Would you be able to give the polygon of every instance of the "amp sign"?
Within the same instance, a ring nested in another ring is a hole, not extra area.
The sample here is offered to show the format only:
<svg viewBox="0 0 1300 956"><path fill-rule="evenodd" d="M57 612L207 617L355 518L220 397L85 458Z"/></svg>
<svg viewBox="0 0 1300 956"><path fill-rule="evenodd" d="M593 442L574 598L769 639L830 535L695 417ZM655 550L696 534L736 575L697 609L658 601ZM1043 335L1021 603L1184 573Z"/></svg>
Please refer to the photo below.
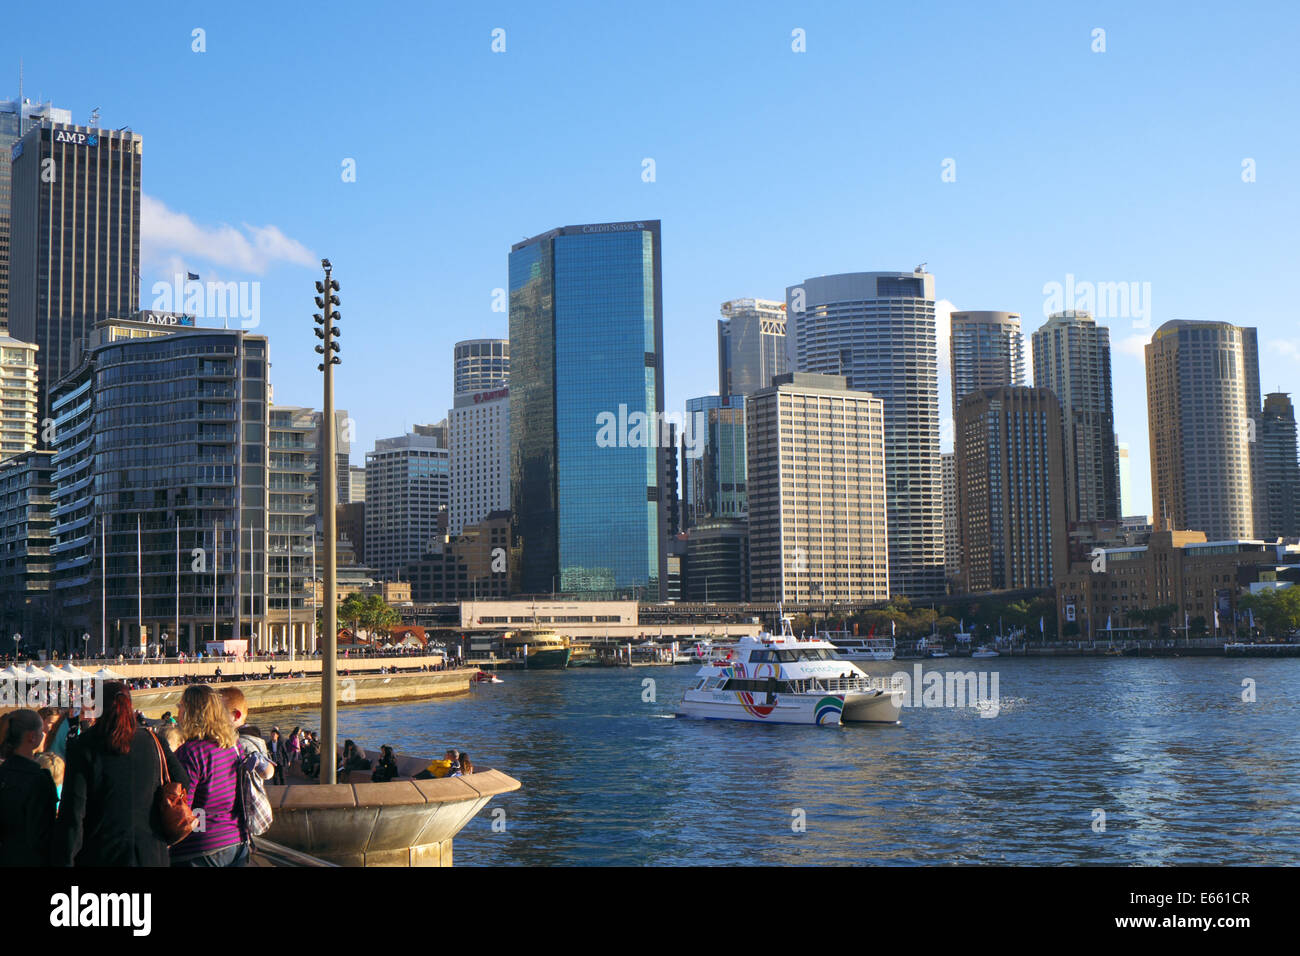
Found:
<svg viewBox="0 0 1300 956"><path fill-rule="evenodd" d="M85 133L60 129L53 132L53 142L75 145L83 145L93 147L97 146L98 138L96 133Z"/></svg>

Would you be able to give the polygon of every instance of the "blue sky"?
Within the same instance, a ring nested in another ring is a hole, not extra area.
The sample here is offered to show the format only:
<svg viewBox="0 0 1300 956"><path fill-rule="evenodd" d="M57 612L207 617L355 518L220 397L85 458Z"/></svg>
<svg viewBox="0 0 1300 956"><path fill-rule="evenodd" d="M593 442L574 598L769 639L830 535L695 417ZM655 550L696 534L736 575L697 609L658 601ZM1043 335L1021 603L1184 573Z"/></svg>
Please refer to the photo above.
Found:
<svg viewBox="0 0 1300 956"><path fill-rule="evenodd" d="M451 345L460 338L506 335L506 314L492 311L493 289L505 286L509 245L560 224L652 218L663 220L667 407L716 391L715 323L722 300L746 296L782 298L786 286L826 272L907 269L927 261L940 298L957 308L1019 311L1027 335L1042 323L1048 282L1134 282L1150 290L1150 329L1133 328L1133 316L1111 317L1117 432L1133 448L1133 497L1126 514L1150 508L1142 341L1169 318L1217 319L1260 328L1262 386L1291 391L1300 344L1294 300L1300 179L1295 48L1300 17L1294 5L857 3L609 4L257 3L108 5L64 0L33 18L14 18L0 37L1 97L16 94L19 56L25 61L26 95L51 99L81 122L98 106L103 127L129 125L144 136L145 247L142 306L152 306L151 284L181 267L210 279L260 281L260 330L270 336L276 401L320 405L309 313L317 259L331 257L342 285L343 337L337 400L356 420L355 464L375 440L444 416L451 400ZM946 365L941 372L941 409L950 414ZM792 51L792 30L805 30L807 52ZM505 29L505 53L492 52L493 29ZM203 29L207 52L192 52L194 29ZM643 159L655 160L655 181L642 181ZM344 160L355 160L356 182L343 182ZM1254 160L1255 182L1243 182L1243 160ZM1105 52L1094 52L1094 29L1105 30ZM955 161L955 182L942 181L947 159Z"/></svg>

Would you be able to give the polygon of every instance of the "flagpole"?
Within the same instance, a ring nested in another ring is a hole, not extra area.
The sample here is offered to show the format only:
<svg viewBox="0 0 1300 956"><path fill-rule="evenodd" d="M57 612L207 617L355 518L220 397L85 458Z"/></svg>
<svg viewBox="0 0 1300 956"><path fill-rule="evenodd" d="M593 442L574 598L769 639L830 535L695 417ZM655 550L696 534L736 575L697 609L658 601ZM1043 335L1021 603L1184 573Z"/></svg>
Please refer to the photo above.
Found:
<svg viewBox="0 0 1300 956"><path fill-rule="evenodd" d="M144 636L142 618L142 514L137 514L137 569L138 591L138 638L143 644Z"/></svg>
<svg viewBox="0 0 1300 956"><path fill-rule="evenodd" d="M179 612L180 608L179 600L180 596L180 531L179 510L176 517L176 606L175 629L174 634L177 647L179 652L180 640L179 624L180 616Z"/></svg>
<svg viewBox="0 0 1300 956"><path fill-rule="evenodd" d="M106 657L106 530L103 514L100 514L101 540L101 657Z"/></svg>

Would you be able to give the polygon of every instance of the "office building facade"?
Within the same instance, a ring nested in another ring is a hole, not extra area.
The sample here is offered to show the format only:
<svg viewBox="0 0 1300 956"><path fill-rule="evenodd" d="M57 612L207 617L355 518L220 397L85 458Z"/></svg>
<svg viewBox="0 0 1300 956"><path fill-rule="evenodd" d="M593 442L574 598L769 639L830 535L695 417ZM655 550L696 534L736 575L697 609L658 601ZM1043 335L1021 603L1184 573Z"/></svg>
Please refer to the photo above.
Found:
<svg viewBox="0 0 1300 956"><path fill-rule="evenodd" d="M267 478L268 484L266 551L266 619L265 646L272 650L312 653L316 648L314 591L310 583L315 574L314 553L318 509L316 480L319 458L317 413L310 408L272 405L268 410Z"/></svg>
<svg viewBox="0 0 1300 956"><path fill-rule="evenodd" d="M1087 311L1054 313L1033 335L1034 387L1051 389L1061 404L1065 432L1064 443L1068 520L1072 523L1120 520L1120 483L1113 414L1109 329L1098 325Z"/></svg>
<svg viewBox="0 0 1300 956"><path fill-rule="evenodd" d="M956 457L954 453L943 453L941 457L944 510L945 575L949 591L961 589L962 569L961 529L957 485Z"/></svg>
<svg viewBox="0 0 1300 956"><path fill-rule="evenodd" d="M1177 320L1162 324L1145 348L1150 444L1153 516L1157 529L1203 531L1211 541L1253 538L1255 530L1252 440L1260 407L1256 330L1218 322Z"/></svg>
<svg viewBox="0 0 1300 956"><path fill-rule="evenodd" d="M506 387L509 380L509 341L502 339L475 339L457 342L454 347L454 396L490 392Z"/></svg>
<svg viewBox="0 0 1300 956"><path fill-rule="evenodd" d="M54 424L53 529L54 584L65 650L81 646L83 633L102 647L134 650L164 646L194 652L208 640L245 639L259 646L266 603L265 544L267 529L267 339L238 330L199 329L167 330L145 323L113 321L96 325L73 373L55 385L50 396Z"/></svg>
<svg viewBox="0 0 1300 956"><path fill-rule="evenodd" d="M690 427L695 430L696 447L693 451L685 442L681 445L682 464L682 528L687 529L712 520L744 521L747 517L745 422L745 400L743 395L705 396L686 400L686 411Z"/></svg>
<svg viewBox="0 0 1300 956"><path fill-rule="evenodd" d="M27 131L12 149L10 213L9 328L14 337L37 344L42 365L39 386L41 417L47 417L49 389L72 371L73 351L99 320L133 315L138 307L142 138L129 130L104 130L63 123L40 122Z"/></svg>
<svg viewBox="0 0 1300 956"><path fill-rule="evenodd" d="M449 450L434 436L413 432L402 436L377 440L373 450L366 455L367 495L365 510L365 557L367 565L375 569L384 580L399 581L403 567L428 553L446 531L446 514L450 501Z"/></svg>
<svg viewBox="0 0 1300 956"><path fill-rule="evenodd" d="M881 399L849 387L844 376L789 373L775 378L773 386L751 394L746 403L749 492L750 588L755 601L832 602L862 603L886 600L890 595L884 409Z"/></svg>
<svg viewBox="0 0 1300 956"><path fill-rule="evenodd" d="M661 427L664 404L662 280L659 221L566 226L514 245L509 258L510 320L510 429L513 542L521 592L663 599L666 593L667 483L667 429Z"/></svg>
<svg viewBox="0 0 1300 956"><path fill-rule="evenodd" d="M934 275L918 270L911 273L856 273L816 277L787 289L787 312L791 329L792 367L802 372L844 375L851 389L869 392L884 402L889 534L889 578L895 593L922 600L944 594L944 539L939 441L938 377Z"/></svg>
<svg viewBox="0 0 1300 956"><path fill-rule="evenodd" d="M963 568L963 591L977 592L1051 587L1056 575L1065 573L1068 565L1068 529L1064 491L1061 417L1059 401L1048 389L1005 387L969 393L958 410L955 453Z"/></svg>
<svg viewBox="0 0 1300 956"><path fill-rule="evenodd" d="M1255 430L1255 488L1256 536L1268 541L1300 536L1300 465L1297 461L1297 431L1294 409L1288 394L1276 392L1267 394Z"/></svg>
<svg viewBox="0 0 1300 956"><path fill-rule="evenodd" d="M951 312L950 321L950 357L954 420L962 398L974 391L1005 386L1021 386L1025 384L1025 366L1024 345L1019 315L1015 313L992 311Z"/></svg>
<svg viewBox="0 0 1300 956"><path fill-rule="evenodd" d="M448 415L450 494L449 534L458 536L467 526L477 524L490 513L509 510L510 467L509 388L499 387L489 391L458 394Z"/></svg>
<svg viewBox="0 0 1300 956"><path fill-rule="evenodd" d="M10 248L11 155L16 144L33 126L45 122L66 125L73 123L70 111L55 108L50 102L32 103L20 95L17 99L0 101L0 333L8 326L9 270Z"/></svg>
<svg viewBox="0 0 1300 956"><path fill-rule="evenodd" d="M742 298L721 303L722 319L718 321L719 392L723 396L738 395L743 396L770 385L773 377L790 371L787 338L786 306L783 302L753 298Z"/></svg>

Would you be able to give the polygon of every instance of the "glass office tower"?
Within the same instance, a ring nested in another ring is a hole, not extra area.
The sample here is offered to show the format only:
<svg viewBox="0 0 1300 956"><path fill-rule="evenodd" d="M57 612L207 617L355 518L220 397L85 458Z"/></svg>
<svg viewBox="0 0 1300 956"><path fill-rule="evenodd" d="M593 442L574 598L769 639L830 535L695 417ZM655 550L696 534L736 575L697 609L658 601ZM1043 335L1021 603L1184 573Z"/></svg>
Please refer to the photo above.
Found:
<svg viewBox="0 0 1300 956"><path fill-rule="evenodd" d="M747 518L745 421L745 398L741 395L722 396L710 395L686 400L688 419L704 428L699 456L692 457L686 444L682 446L683 506L683 528L691 528L713 519L742 520Z"/></svg>
<svg viewBox="0 0 1300 956"><path fill-rule="evenodd" d="M667 427L661 429L663 406L661 258L659 221L564 226L514 245L509 258L511 377L510 411L513 554L522 593L562 592L581 596L622 595L662 600L666 578L666 456L672 451Z"/></svg>

